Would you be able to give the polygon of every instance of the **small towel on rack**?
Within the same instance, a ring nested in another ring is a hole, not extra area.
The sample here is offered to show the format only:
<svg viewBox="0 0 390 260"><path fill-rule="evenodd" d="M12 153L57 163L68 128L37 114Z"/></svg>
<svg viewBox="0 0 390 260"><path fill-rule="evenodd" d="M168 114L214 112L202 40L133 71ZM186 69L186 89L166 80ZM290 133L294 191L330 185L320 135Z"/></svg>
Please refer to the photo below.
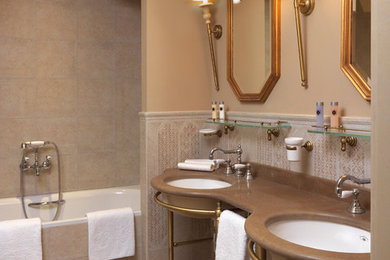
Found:
<svg viewBox="0 0 390 260"><path fill-rule="evenodd" d="M42 253L41 230L41 220L38 218L34 218L32 219L23 219L4 221L0 222L0 259L25 260L25 259L32 260L42 260Z"/></svg>
<svg viewBox="0 0 390 260"><path fill-rule="evenodd" d="M122 208L120 209L106 210L87 213L88 224L89 258L91 260L104 260L132 256L135 254L135 241L134 218L133 210L130 208Z"/></svg>
<svg viewBox="0 0 390 260"><path fill-rule="evenodd" d="M245 222L245 218L233 212L228 210L224 210L221 215L218 230L216 245L216 260L243 260L247 259L247 252L246 248L247 240L247 236L244 227Z"/></svg>

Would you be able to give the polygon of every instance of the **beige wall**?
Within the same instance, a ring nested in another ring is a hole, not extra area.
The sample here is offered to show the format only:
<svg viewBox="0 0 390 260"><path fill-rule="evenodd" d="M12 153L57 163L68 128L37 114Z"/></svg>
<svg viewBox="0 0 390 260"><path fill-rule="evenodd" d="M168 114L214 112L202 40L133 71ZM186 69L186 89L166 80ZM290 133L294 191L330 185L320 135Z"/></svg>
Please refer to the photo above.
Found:
<svg viewBox="0 0 390 260"><path fill-rule="evenodd" d="M315 109L315 101L324 101L326 106L326 114L330 113L329 103L333 100L339 101L342 108L344 116L370 116L370 105L360 95L340 69L341 6L341 0L316 1L315 11L308 17L302 17L304 37L303 37L306 48L309 88L305 89L300 86L299 62L298 57L293 1L281 0L281 77L265 104L253 103L240 103L236 98L226 80L226 34L217 43L218 56L221 85L221 92L212 91L212 100L223 100L230 111L247 111L271 113L306 114L312 114ZM226 22L226 1L218 1L216 21L224 26Z"/></svg>
<svg viewBox="0 0 390 260"><path fill-rule="evenodd" d="M370 117L370 104L363 99L340 69L341 7L341 0L316 1L316 8L311 16L302 18L307 57L309 88L305 89L300 86L300 79L293 5L293 1L281 0L281 36L282 40L281 51L281 77L275 88L268 99L264 104L256 103L240 103L234 95L227 81L226 72L226 0L219 0L215 9L215 21L224 26L224 36L216 42L216 51L221 89L218 93L214 90L207 39L201 12L190 0L169 0L165 1L151 0L145 0L143 13L145 25L143 29L145 42L144 73L144 111L198 110L209 109L211 100L224 100L227 108L232 111L248 111L270 113L313 114L316 101L324 101L327 106L326 113L330 113L329 102L333 100L338 100L343 109L342 115Z"/></svg>
<svg viewBox="0 0 390 260"><path fill-rule="evenodd" d="M139 142L138 112L141 106L139 98L141 92L140 81L140 1L126 0L115 1L97 0L1 0L0 5L0 161L1 168L0 197L15 196L19 191L19 166L21 155L20 145L22 141L42 139L57 142L61 153L63 190L73 190L121 185L135 184L139 182L138 158ZM26 183L29 192L34 193L56 191L56 161L50 173L43 173L40 177L28 176ZM50 150L43 153L54 155L54 151Z"/></svg>
<svg viewBox="0 0 390 260"><path fill-rule="evenodd" d="M143 0L142 4L143 62L143 111L164 111L209 109L210 99L210 89L213 85L207 41L206 28L202 20L201 10L189 0Z"/></svg>
<svg viewBox="0 0 390 260"><path fill-rule="evenodd" d="M388 75L390 67L390 52L388 48L388 43L390 39L389 31L390 21L387 16L390 11L390 2L386 0L372 1L372 8L373 12L372 19L372 30L373 28L372 39L373 52L372 59L372 67L374 83L372 116L374 133L372 140L372 196L371 200L372 206L372 212L371 216L372 222L372 260L390 259L390 250L389 246L390 234L390 226L389 222L390 216L390 199L389 194L390 172L390 163L388 153L390 142L389 132L390 124L390 113L389 109L390 99L390 91L388 81Z"/></svg>

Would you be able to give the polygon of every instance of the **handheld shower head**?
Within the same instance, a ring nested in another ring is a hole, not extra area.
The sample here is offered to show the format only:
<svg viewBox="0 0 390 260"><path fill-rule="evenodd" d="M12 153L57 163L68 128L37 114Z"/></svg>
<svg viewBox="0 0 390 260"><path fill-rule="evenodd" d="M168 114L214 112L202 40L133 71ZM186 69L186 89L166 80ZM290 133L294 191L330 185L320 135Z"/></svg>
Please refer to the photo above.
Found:
<svg viewBox="0 0 390 260"><path fill-rule="evenodd" d="M26 141L28 142L24 142L21 144L21 148L23 149L34 148L40 148L47 144L49 144L49 141Z"/></svg>

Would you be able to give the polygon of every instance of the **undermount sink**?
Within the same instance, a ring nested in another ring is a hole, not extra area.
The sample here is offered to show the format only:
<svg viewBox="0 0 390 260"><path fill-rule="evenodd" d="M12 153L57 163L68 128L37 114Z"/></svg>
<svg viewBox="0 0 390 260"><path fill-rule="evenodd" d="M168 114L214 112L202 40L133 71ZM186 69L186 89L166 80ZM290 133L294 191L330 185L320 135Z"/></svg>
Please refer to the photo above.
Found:
<svg viewBox="0 0 390 260"><path fill-rule="evenodd" d="M290 242L300 245L312 248L317 249L335 252L350 253L370 253L370 232L348 225L325 221L313 220L281 220L272 223L267 227L270 232L279 237Z"/></svg>
<svg viewBox="0 0 390 260"><path fill-rule="evenodd" d="M206 190L213 189L219 189L229 187L232 185L228 182L220 180L203 178L184 178L182 179L178 179L170 181L167 182L168 185L181 188L192 189L208 189Z"/></svg>
<svg viewBox="0 0 390 260"><path fill-rule="evenodd" d="M164 200L169 204L181 207L193 209L206 210L216 210L218 200L212 198L198 197L193 197L190 195L187 196L183 195L178 195L166 193L162 194ZM192 178L184 178L171 180L167 180L166 183L171 186L187 189L196 189L209 190L226 188L232 186L232 184L226 181L208 178L198 178L194 177ZM197 218L207 218L214 217L214 214L206 215L208 214L187 213L179 212L176 213L187 216ZM231 208L231 206L224 203L220 206L224 209Z"/></svg>

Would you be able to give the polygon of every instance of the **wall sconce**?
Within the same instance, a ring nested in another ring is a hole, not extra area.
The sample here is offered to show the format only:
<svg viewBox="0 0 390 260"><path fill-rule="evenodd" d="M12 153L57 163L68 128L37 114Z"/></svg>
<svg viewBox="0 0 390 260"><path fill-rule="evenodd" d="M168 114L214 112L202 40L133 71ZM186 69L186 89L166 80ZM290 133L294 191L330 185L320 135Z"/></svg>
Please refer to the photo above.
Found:
<svg viewBox="0 0 390 260"><path fill-rule="evenodd" d="M203 9L203 19L204 19L207 26L208 37L209 41L210 53L212 62L214 79L215 87L218 92L219 90L219 84L217 70L216 65L216 61L214 51L214 45L212 36L213 36L217 39L221 38L222 34L222 26L220 25L215 25L213 29L211 27L211 14L210 9L214 4L213 2L209 2L209 0L192 0L198 2L202 2L202 3L198 5Z"/></svg>
<svg viewBox="0 0 390 260"><path fill-rule="evenodd" d="M300 16L299 12L306 16L311 14L314 8L315 2L315 0L293 0L294 2L295 14L296 26L297 34L298 46L300 63L301 83L302 87L307 87L307 80L305 64L304 53L302 43L301 25L300 20Z"/></svg>

